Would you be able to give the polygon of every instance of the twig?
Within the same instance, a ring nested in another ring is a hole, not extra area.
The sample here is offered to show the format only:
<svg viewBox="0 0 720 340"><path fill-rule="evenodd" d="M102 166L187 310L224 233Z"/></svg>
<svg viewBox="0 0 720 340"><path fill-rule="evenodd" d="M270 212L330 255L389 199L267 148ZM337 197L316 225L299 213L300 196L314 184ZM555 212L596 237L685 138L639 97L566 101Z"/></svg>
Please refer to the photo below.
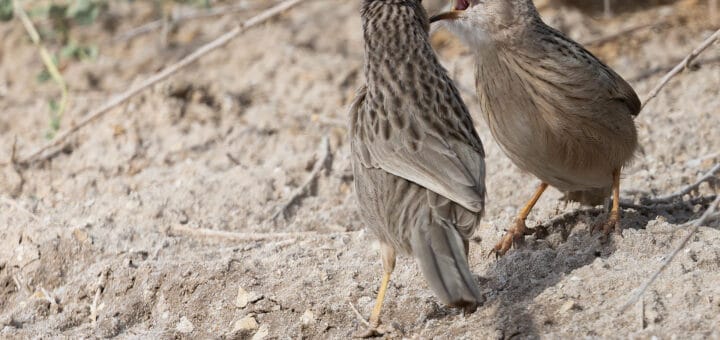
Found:
<svg viewBox="0 0 720 340"><path fill-rule="evenodd" d="M40 36L32 22L29 18L18 0L13 0L14 11L16 12L33 43L38 47L42 61L47 69L53 80L57 83L61 90L61 99L59 105L55 114L54 119L59 122L65 111L68 100L68 91L66 83L47 49L42 44ZM57 125L53 123L51 127L53 135L56 131Z"/></svg>
<svg viewBox="0 0 720 340"><path fill-rule="evenodd" d="M660 267L638 290L620 309L620 313L622 313L635 303L644 293L648 288L668 266L679 252L683 249L689 240L713 213L720 202L720 195L718 195L714 201L703 214L700 219L696 220L687 236L683 239L677 248L671 253L667 257Z"/></svg>
<svg viewBox="0 0 720 340"><path fill-rule="evenodd" d="M221 239L231 241L260 241L281 239L294 238L323 237L330 237L338 235L349 234L353 232L343 232L339 233L335 232L331 233L321 233L313 231L303 232L273 233L253 233L233 232L200 228L194 228L183 226L173 226L168 230L172 234L190 236L196 237L213 238Z"/></svg>
<svg viewBox="0 0 720 340"><path fill-rule="evenodd" d="M79 130L119 105L151 86L165 79L198 60L201 57L216 49L220 48L245 31L250 28L267 21L272 18L302 2L304 0L288 0L277 5L253 17L212 41L204 45L192 53L176 63L153 75L139 84L112 98L100 107L88 113L83 120L58 136L52 141L34 151L20 161L23 164L28 164L46 159L46 151L64 143L69 137Z"/></svg>
<svg viewBox="0 0 720 340"><path fill-rule="evenodd" d="M718 179L716 174L720 173L720 163L718 163L704 175L692 184L686 186L672 194L658 197L650 200L654 203L666 203L671 202L677 199L680 199L684 196L698 189L702 183Z"/></svg>
<svg viewBox="0 0 720 340"><path fill-rule="evenodd" d="M19 274L15 274L14 276L13 274L13 280L18 290L18 291L22 291L24 294L29 296L30 294L30 292L28 288L23 283L20 277L19 278Z"/></svg>
<svg viewBox="0 0 720 340"><path fill-rule="evenodd" d="M601 45L622 36L628 35L635 32L646 29L656 27L666 22L667 21L661 21L656 23L648 24L644 24L631 26L616 32L603 36L597 38L584 43L583 45L587 47L592 46Z"/></svg>
<svg viewBox="0 0 720 340"><path fill-rule="evenodd" d="M97 285L95 293L92 304L90 307L90 315L89 317L92 323L95 325L98 317L97 312L97 305L100 299L101 295L105 288L106 283L109 273L109 269L105 269L100 275L96 284Z"/></svg>
<svg viewBox="0 0 720 340"><path fill-rule="evenodd" d="M355 314L358 319L369 328L373 328L372 327L370 324L362 315L356 308L352 303L353 302L348 301L348 303L351 309Z"/></svg>
<svg viewBox="0 0 720 340"><path fill-rule="evenodd" d="M704 41L687 56L667 74L664 76L656 87L652 89L642 104L643 109L651 100L655 98L663 87L675 76L681 72L701 53L716 41L720 36L720 29L719 29Z"/></svg>
<svg viewBox="0 0 720 340"><path fill-rule="evenodd" d="M287 210L301 198L308 194L312 185L320 173L326 166L331 156L329 141L329 139L326 135L321 141L318 152L318 158L311 172L305 182L292 193L285 203L280 206L272 216L273 220L281 215L285 216Z"/></svg>
<svg viewBox="0 0 720 340"><path fill-rule="evenodd" d="M13 200L3 196L0 196L0 200L1 200L6 204L15 209L24 213L30 217L35 221L37 222L39 221L39 217L30 211L20 205L20 204Z"/></svg>
<svg viewBox="0 0 720 340"><path fill-rule="evenodd" d="M185 14L173 14L170 19L172 24L180 23L180 22L226 15L249 9L248 6L243 2L239 4L215 7L207 10L197 11ZM164 23L164 19L159 19L147 23L132 29L115 37L110 41L113 43L129 40L141 35L149 33L162 27Z"/></svg>
<svg viewBox="0 0 720 340"><path fill-rule="evenodd" d="M40 287L41 292L44 299L48 301L52 306L57 306L57 302L48 292L44 287Z"/></svg>

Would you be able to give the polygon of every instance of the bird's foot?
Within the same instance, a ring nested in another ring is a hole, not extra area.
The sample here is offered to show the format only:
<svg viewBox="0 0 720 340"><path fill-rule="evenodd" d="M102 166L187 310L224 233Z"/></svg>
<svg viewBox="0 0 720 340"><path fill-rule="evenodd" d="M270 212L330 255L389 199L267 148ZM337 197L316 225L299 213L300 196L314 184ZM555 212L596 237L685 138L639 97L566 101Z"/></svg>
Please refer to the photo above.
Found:
<svg viewBox="0 0 720 340"><path fill-rule="evenodd" d="M488 255L493 254L498 258L506 253L511 247L515 247L517 249L524 244L524 236L527 235L532 234L532 231L526 227L525 221L519 218L515 220L513 227L507 230L507 231L503 237L495 246Z"/></svg>
<svg viewBox="0 0 720 340"><path fill-rule="evenodd" d="M591 235L595 230L601 229L602 233L601 237L603 241L606 241L608 237L614 230L616 234L621 235L621 225L620 221L619 214L612 214L612 212L605 222L597 223L592 226L590 230Z"/></svg>
<svg viewBox="0 0 720 340"><path fill-rule="evenodd" d="M377 325L367 329L358 331L354 335L353 333L353 338L360 338L365 339L369 338L380 337L388 333L389 332L386 328L381 325Z"/></svg>

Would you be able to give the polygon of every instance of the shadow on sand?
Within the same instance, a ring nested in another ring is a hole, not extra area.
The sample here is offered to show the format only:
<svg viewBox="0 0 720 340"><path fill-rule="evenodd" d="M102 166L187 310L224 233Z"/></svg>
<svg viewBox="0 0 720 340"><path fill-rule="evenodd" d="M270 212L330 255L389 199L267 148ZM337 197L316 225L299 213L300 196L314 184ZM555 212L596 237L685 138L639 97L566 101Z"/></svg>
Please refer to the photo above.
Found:
<svg viewBox="0 0 720 340"><path fill-rule="evenodd" d="M578 228L578 223L583 223L587 226L603 222L606 216L604 208L582 208L559 216L537 227L537 234L527 238L526 245L519 250L514 249L504 256L498 259L495 266L485 273L487 280L485 286L491 290L487 297L486 306L498 304L499 308L496 314L497 337L502 339L523 338L540 338L543 334L537 330L535 325L553 322L551 320L536 320L537 316L530 314L527 308L534 298L550 287L554 286L573 270L592 263L598 257L606 258L613 254L616 249L614 240L621 235L614 235L604 242L598 233L590 234L587 228ZM682 202L640 205L625 203L623 211L623 229L644 229L649 222L662 215L671 224L681 225L698 218L715 198L711 196L695 198Z"/></svg>

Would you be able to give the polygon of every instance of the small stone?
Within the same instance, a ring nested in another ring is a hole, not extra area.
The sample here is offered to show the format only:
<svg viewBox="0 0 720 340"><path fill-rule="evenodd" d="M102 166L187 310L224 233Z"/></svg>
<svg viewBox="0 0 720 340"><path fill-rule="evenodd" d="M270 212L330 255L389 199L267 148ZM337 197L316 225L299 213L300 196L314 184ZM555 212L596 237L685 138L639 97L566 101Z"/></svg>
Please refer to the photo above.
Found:
<svg viewBox="0 0 720 340"><path fill-rule="evenodd" d="M309 309L305 311L301 318L301 321L303 325L307 326L315 323L315 317L313 312Z"/></svg>
<svg viewBox="0 0 720 340"><path fill-rule="evenodd" d="M241 308L242 308L246 307L249 301L250 294L241 287L239 287L238 292L235 303L236 307Z"/></svg>
<svg viewBox="0 0 720 340"><path fill-rule="evenodd" d="M89 237L88 233L80 228L77 228L72 231L73 238L74 237L78 242L83 243L88 243Z"/></svg>
<svg viewBox="0 0 720 340"><path fill-rule="evenodd" d="M559 311L562 313L564 313L574 309L578 309L579 307L575 301L571 300L569 300L560 307Z"/></svg>
<svg viewBox="0 0 720 340"><path fill-rule="evenodd" d="M254 317L251 315L249 315L235 322L233 329L233 333L238 332L247 331L251 331L257 329L258 329L258 324Z"/></svg>
<svg viewBox="0 0 720 340"><path fill-rule="evenodd" d="M186 334L190 333L194 331L194 326L187 318L183 316L180 321L177 325L176 328L178 332Z"/></svg>
<svg viewBox="0 0 720 340"><path fill-rule="evenodd" d="M269 332L268 326L264 325L262 326L261 326L259 330L255 333L251 339L252 340L261 340L268 336Z"/></svg>

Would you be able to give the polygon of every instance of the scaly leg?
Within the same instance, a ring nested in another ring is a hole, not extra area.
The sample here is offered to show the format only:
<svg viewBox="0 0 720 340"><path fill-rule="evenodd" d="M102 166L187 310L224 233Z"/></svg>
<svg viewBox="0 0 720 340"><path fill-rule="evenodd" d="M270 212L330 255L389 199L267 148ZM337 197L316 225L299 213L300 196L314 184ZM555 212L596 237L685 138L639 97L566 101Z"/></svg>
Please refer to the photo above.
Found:
<svg viewBox="0 0 720 340"><path fill-rule="evenodd" d="M355 337L366 338L383 335L385 331L380 329L380 315L386 291L389 284L390 278L395 266L395 259L396 261L395 251L391 245L381 242L381 254L384 272L380 287L378 293L375 305L371 314L369 321L371 328L365 331L355 335Z"/></svg>
<svg viewBox="0 0 720 340"><path fill-rule="evenodd" d="M522 241L527 232L525 221L532 209L548 186L548 184L543 182L539 186L532 198L521 210L514 222L514 226L509 229L502 238L491 251L490 254L495 253L496 257L504 255L514 244L516 248Z"/></svg>
<svg viewBox="0 0 720 340"><path fill-rule="evenodd" d="M613 172L613 198L612 207L608 218L605 223L602 224L602 229L605 236L609 235L614 229L619 235L621 233L619 201L620 201L619 195L620 189L620 169L615 169ZM592 232L599 226L595 226L591 229L591 233Z"/></svg>

